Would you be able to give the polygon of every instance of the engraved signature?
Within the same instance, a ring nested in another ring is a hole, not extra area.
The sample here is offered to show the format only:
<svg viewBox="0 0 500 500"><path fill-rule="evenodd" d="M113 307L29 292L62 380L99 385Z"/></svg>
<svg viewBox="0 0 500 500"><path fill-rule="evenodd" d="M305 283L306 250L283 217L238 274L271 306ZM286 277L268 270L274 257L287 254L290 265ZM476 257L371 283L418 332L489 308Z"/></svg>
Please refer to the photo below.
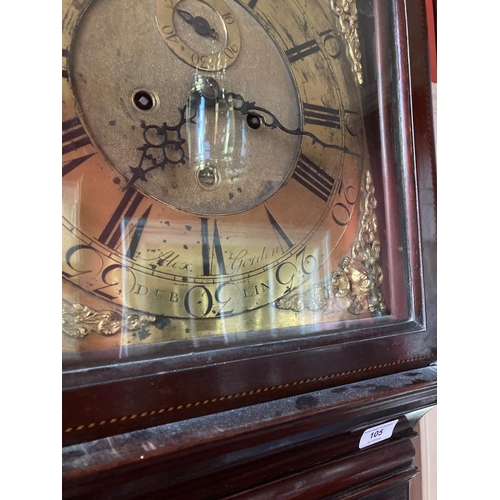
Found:
<svg viewBox="0 0 500 500"><path fill-rule="evenodd" d="M261 252L251 254L247 249L243 249L237 252L230 252L228 259L231 272L230 274L234 274L244 269L267 261L271 258L281 256L284 252L278 245L274 247L263 247Z"/></svg>
<svg viewBox="0 0 500 500"><path fill-rule="evenodd" d="M172 251L168 251L166 252L161 252L160 254L150 258L146 258L139 255L137 256L137 260L141 260L154 270L159 267L163 267L180 271L185 271L189 273L193 272L193 264L190 262L182 261L179 253Z"/></svg>

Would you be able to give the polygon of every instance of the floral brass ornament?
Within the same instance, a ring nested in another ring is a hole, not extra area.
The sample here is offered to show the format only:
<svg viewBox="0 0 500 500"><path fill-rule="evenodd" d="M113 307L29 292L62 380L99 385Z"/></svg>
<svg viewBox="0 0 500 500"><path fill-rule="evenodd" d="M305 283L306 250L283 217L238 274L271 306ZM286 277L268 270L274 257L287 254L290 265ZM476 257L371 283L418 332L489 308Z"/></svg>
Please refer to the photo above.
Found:
<svg viewBox="0 0 500 500"><path fill-rule="evenodd" d="M97 311L80 303L72 304L64 300L62 302L63 309L62 314L62 328L64 333L72 338L79 339L87 336L89 332L93 331L104 336L109 336L114 335L124 330L132 331L140 329L155 322L156 317L149 315L141 315L133 314L124 316L114 311Z"/></svg>
<svg viewBox="0 0 500 500"><path fill-rule="evenodd" d="M358 33L358 14L355 0L330 0L333 11L338 16L342 32L346 40L349 50L349 54L351 58L354 73L356 74L357 80L361 86L363 83L360 44Z"/></svg>
<svg viewBox="0 0 500 500"><path fill-rule="evenodd" d="M284 297L275 302L276 308L300 312L306 309L313 312L324 310L328 312L340 312L347 311L352 314L359 315L367 311L374 315L382 314L387 310L382 296L381 287L383 276L381 268L378 263L380 252L380 243L377 236L377 218L375 213L376 203L372 181L371 172L366 171L365 188L366 193L363 199L363 210L357 237L351 248L351 256L343 259L340 264L341 271L333 271L328 281L312 285L306 292Z"/></svg>

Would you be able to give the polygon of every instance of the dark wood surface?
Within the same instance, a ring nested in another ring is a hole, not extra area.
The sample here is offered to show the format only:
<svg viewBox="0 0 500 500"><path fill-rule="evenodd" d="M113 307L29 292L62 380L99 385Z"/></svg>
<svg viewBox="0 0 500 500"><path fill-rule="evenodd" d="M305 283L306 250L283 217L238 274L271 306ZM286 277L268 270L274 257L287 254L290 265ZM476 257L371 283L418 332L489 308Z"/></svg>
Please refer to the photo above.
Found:
<svg viewBox="0 0 500 500"><path fill-rule="evenodd" d="M408 480L418 470L412 465L414 450L411 440L415 435L413 428L420 417L436 403L436 368L432 366L293 397L133 432L102 440L65 447L63 455L63 470L64 498L79 499L130 498L145 499L166 498L193 499L218 498L231 494L240 494L245 498L320 498L347 490L360 490L400 474ZM361 450L357 447L363 432L368 428L395 419L399 420L390 439ZM303 485L298 489L293 486L297 482ZM271 491L278 492L280 496L272 496Z"/></svg>

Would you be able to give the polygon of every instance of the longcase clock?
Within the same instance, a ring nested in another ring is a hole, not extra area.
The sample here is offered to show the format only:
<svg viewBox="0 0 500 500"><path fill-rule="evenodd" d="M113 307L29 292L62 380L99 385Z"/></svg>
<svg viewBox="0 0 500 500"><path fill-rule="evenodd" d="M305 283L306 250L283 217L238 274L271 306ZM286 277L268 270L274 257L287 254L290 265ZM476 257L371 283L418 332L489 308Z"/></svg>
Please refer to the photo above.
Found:
<svg viewBox="0 0 500 500"><path fill-rule="evenodd" d="M436 402L435 223L435 173L424 0L64 0L62 46L62 311L64 496L68 498L407 498L408 483L415 473L412 439L416 422Z"/></svg>

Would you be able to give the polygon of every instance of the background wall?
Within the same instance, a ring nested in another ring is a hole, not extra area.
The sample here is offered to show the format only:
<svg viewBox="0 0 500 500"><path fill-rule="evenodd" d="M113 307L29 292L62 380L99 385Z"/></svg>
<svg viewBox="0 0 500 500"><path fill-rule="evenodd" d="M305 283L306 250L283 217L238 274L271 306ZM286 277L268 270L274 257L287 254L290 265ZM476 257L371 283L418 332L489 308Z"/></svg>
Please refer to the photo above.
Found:
<svg viewBox="0 0 500 500"><path fill-rule="evenodd" d="M437 407L433 407L419 422L416 429L420 436L414 440L416 454L415 459L415 464L420 468L421 472L410 482L410 500L437 500Z"/></svg>

